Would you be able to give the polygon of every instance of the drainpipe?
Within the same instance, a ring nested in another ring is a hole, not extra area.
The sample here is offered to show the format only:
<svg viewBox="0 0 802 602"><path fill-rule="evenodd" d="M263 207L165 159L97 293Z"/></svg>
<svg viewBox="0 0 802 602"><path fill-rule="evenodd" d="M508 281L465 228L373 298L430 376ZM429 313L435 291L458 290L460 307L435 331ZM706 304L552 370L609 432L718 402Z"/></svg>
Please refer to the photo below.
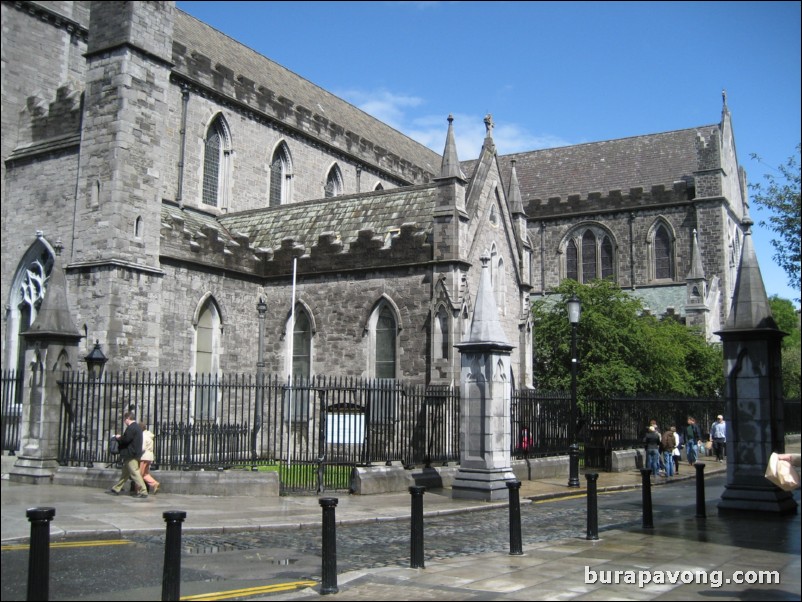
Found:
<svg viewBox="0 0 802 602"><path fill-rule="evenodd" d="M179 207L183 208L183 186L184 164L186 137L186 128L189 97L189 89L186 87L182 87L182 110L180 136L178 171L178 177L176 199Z"/></svg>

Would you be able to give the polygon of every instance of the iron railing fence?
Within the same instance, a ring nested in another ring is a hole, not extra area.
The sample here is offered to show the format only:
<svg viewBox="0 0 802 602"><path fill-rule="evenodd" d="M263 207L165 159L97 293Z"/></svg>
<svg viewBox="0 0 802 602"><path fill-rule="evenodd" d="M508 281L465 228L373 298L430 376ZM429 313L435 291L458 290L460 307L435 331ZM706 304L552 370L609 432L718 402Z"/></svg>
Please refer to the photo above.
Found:
<svg viewBox="0 0 802 602"><path fill-rule="evenodd" d="M429 386L407 386L397 381L325 377L287 381L274 376L244 375L211 376L207 375L132 373L105 374L101 381L92 381L85 372L63 373L61 384L63 410L60 429L59 462L66 465L88 465L113 462L106 449L109 436L121 432L124 411L135 409L138 420L149 425L155 436L156 468L189 469L263 465L281 471L283 484L305 488L320 477L317 470L288 470L293 466L354 466L397 461L407 466L459 460L459 390L451 387ZM345 475L339 481L347 480L348 470L340 469L331 474Z"/></svg>
<svg viewBox="0 0 802 602"><path fill-rule="evenodd" d="M510 413L511 417L512 451L513 458L539 457L566 453L571 443L569 430L571 402L569 392L543 392L527 389L513 390Z"/></svg>
<svg viewBox="0 0 802 602"><path fill-rule="evenodd" d="M677 430L682 435L688 416L693 416L702 434L706 438L710 427L718 414L723 414L725 403L723 399L680 398L640 396L585 400L582 420L585 445L585 466L606 469L612 450L642 447L645 434L651 420L655 420L661 432L673 426L677 426Z"/></svg>
<svg viewBox="0 0 802 602"><path fill-rule="evenodd" d="M786 399L784 402L784 429L786 434L799 434L802 430L802 404L800 399Z"/></svg>
<svg viewBox="0 0 802 602"><path fill-rule="evenodd" d="M2 421L0 428L0 436L2 440L0 449L4 452L8 451L12 456L20 447L20 429L22 414L21 392L22 386L21 374L13 370L3 370L1 376L0 385Z"/></svg>
<svg viewBox="0 0 802 602"><path fill-rule="evenodd" d="M343 377L318 377L289 381L273 376L248 375L212 376L207 375L131 373L106 374L101 381L92 381L86 373L71 372L63 374L59 461L66 465L111 464L114 460L107 452L108 437L122 430L122 413L131 406L156 435L156 467L167 469L192 469L234 466L260 466L264 470L280 470L284 490L320 487L345 489L349 487L350 467L394 460L408 467L459 462L459 388L447 386L409 386L394 380L371 380ZM694 415L704 434L724 406L723 400L709 400L638 397L583 401L579 439L586 466L606 469L611 450L640 446L648 420L655 419L661 428L684 426L687 415ZM567 392L545 393L529 390L513 390L511 398L511 453L518 458L566 453L569 445L570 398ZM16 371L2 372L2 447L13 455L19 448L23 404L19 401L22 383ZM800 400L785 400L785 428L788 433L800 433Z"/></svg>

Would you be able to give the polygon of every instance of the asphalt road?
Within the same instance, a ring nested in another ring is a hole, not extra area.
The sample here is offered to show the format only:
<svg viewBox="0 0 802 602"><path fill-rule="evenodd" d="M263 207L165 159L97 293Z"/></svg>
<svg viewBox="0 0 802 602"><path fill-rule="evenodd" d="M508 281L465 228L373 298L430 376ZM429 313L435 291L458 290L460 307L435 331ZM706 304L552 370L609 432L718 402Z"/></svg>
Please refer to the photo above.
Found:
<svg viewBox="0 0 802 602"><path fill-rule="evenodd" d="M297 529L202 535L184 535L182 539L181 596L308 580L321 580L321 529ZM127 539L89 542L66 541L52 544L50 556L50 600L160 599L164 558L164 536L133 536ZM504 508L424 519L424 558L439 558L509 550L509 511ZM337 572L385 566L410 566L410 525L408 521L388 521L359 525L342 525L337 528ZM585 496L521 504L521 528L523 544L586 536L587 504ZM605 529L622 528L640 528L642 524L642 493L640 489L599 494L599 525L601 538ZM672 516L695 514L695 484L692 480L652 489L655 526ZM4 546L2 550L2 600L22 600L26 599L28 551L25 547ZM706 480L706 500L716 501L725 484L723 476ZM245 599L234 596L219 599Z"/></svg>

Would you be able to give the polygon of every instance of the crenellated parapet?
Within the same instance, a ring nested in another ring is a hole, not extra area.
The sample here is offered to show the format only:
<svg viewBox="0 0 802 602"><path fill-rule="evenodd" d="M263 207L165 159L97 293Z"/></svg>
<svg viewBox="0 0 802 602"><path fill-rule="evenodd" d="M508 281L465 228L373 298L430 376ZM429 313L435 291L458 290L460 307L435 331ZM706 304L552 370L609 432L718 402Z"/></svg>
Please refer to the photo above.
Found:
<svg viewBox="0 0 802 602"><path fill-rule="evenodd" d="M612 190L605 193L595 191L583 196L576 194L570 194L565 197L551 197L547 199L531 199L526 208L526 214L529 219L541 219L551 217L562 217L581 214L594 214L602 212L630 211L636 209L675 203L685 203L695 197L693 183L682 180L674 182L672 186L656 185L647 190L642 187L633 187L628 190Z"/></svg>
<svg viewBox="0 0 802 602"><path fill-rule="evenodd" d="M20 116L17 147L11 156L12 160L43 152L48 152L76 144L80 141L80 135L82 104L82 90L70 83L57 88L55 99L50 101L35 95L27 97L25 108Z"/></svg>
<svg viewBox="0 0 802 602"><path fill-rule="evenodd" d="M697 196L701 198L706 197L720 196L723 192L722 185L723 168L722 163L720 129L713 128L707 133L697 132L696 145L698 165L694 175L696 182Z"/></svg>
<svg viewBox="0 0 802 602"><path fill-rule="evenodd" d="M330 231L320 234L316 242L310 245L300 237L286 236L274 247L257 246L249 236L240 232L233 233L216 223L214 219L196 212L165 204L162 214L161 229L161 257L206 265L212 268L251 274L256 277L283 276L292 273L293 263L297 258L299 274L389 267L431 261L432 247L429 233L413 223L404 224L385 235L369 229L360 230L352 240L342 240L338 233Z"/></svg>
<svg viewBox="0 0 802 602"><path fill-rule="evenodd" d="M417 149L397 149L401 152L409 151L404 158L378 141L380 137L372 139L368 136L372 126L363 114L361 135L353 125L347 126L328 116L318 102L317 108L305 106L302 101L291 99L285 94L257 82L227 65L222 64L199 52L190 50L179 42L173 44L174 78L194 92L206 96L217 96L220 103L236 110L255 122L270 123L281 129L286 128L310 137L318 144L352 156L370 166L389 173L407 183L419 184L428 182L434 175L429 166L416 165L410 158L421 152Z"/></svg>

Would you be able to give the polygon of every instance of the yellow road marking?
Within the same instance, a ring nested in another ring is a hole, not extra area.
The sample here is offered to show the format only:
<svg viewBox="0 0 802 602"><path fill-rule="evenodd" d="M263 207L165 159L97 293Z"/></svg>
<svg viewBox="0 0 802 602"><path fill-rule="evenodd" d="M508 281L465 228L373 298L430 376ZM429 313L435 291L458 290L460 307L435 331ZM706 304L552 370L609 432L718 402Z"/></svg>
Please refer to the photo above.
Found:
<svg viewBox="0 0 802 602"><path fill-rule="evenodd" d="M226 600L231 598L258 595L268 593L274 593L288 591L305 587L311 587L317 585L317 581L298 581L242 589L232 590L187 596L183 596L179 599L185 601L213 601Z"/></svg>
<svg viewBox="0 0 802 602"><path fill-rule="evenodd" d="M92 547L124 545L128 545L133 543L132 541L122 540L95 540L93 541L56 542L50 544L50 548L69 548ZM10 544L1 546L2 551L23 550L29 549L29 544Z"/></svg>
<svg viewBox="0 0 802 602"><path fill-rule="evenodd" d="M565 500L585 498L588 496L585 492L581 494L566 496L557 497L541 500L533 500L533 504L539 504L550 503ZM614 490L610 491L606 491L598 492L597 495L602 495L618 493L621 492L618 490Z"/></svg>

